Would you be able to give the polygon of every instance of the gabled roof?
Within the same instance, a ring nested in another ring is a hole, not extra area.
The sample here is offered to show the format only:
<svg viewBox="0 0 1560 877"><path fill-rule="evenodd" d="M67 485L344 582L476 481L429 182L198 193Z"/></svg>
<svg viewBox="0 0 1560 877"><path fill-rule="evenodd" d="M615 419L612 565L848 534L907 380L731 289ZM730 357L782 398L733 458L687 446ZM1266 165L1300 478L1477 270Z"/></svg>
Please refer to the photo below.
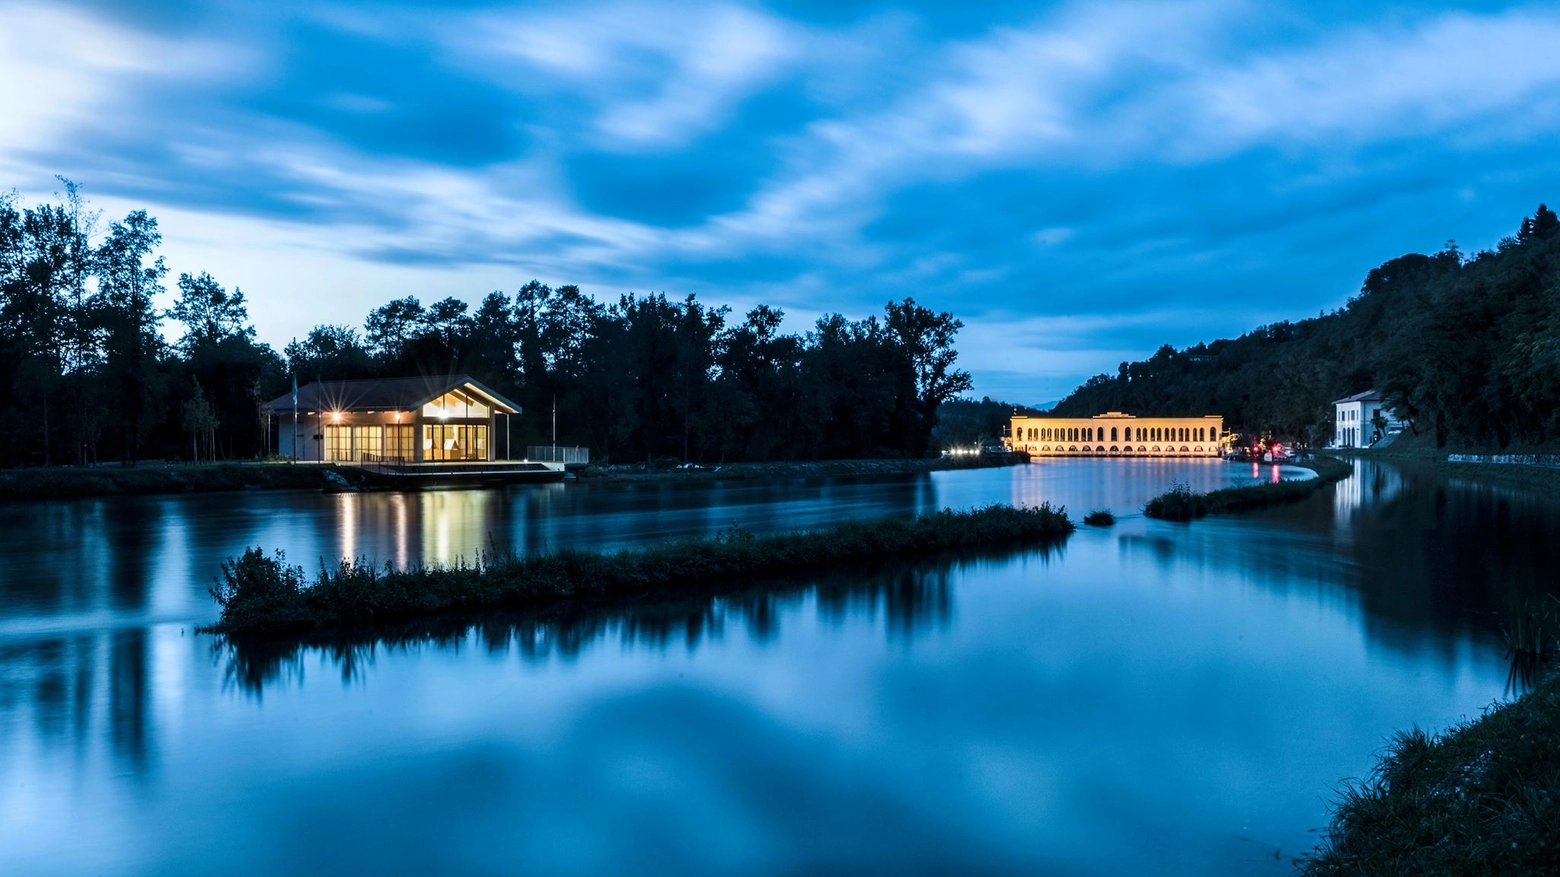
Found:
<svg viewBox="0 0 1560 877"><path fill-rule="evenodd" d="M349 412L392 410L414 410L452 390L460 389L486 399L499 413L520 414L520 406L466 375L312 382L298 387L298 409L302 411L325 410ZM293 400L290 392L269 402L268 407L275 413L293 413Z"/></svg>
<svg viewBox="0 0 1560 877"><path fill-rule="evenodd" d="M1371 389L1346 398L1334 401L1333 405L1360 402L1379 402L1384 400L1378 391Z"/></svg>

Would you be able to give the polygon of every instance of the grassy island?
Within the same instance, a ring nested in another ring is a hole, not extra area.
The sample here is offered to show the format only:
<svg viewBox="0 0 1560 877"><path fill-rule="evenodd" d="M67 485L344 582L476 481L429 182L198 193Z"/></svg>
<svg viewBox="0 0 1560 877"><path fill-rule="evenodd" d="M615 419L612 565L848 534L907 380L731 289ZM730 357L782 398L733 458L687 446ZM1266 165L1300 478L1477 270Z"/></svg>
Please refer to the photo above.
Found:
<svg viewBox="0 0 1560 877"><path fill-rule="evenodd" d="M1369 777L1342 791L1323 847L1298 863L1302 874L1314 877L1337 875L1508 875L1553 874L1560 859L1560 747L1560 676L1551 676L1521 699L1491 708L1483 717L1435 737L1419 729L1398 734Z"/></svg>
<svg viewBox="0 0 1560 877"><path fill-rule="evenodd" d="M310 581L301 567L289 566L280 552L270 557L257 547L227 561L211 592L222 608L219 621L204 631L235 636L268 636L359 629L442 613L466 613L519 608L567 598L630 598L719 583L773 577L893 558L928 557L948 552L1057 540L1075 529L1063 510L1044 505L1034 509L996 506L970 511L943 511L913 520L887 519L842 522L824 528L763 536L735 530L704 538L611 553L564 551L529 557L510 555L479 559L472 565L414 567L402 570L347 559Z"/></svg>
<svg viewBox="0 0 1560 877"><path fill-rule="evenodd" d="M1302 481L1289 481L1223 489L1204 493L1193 493L1183 484L1149 501L1144 510L1147 517L1176 521L1188 521L1211 514L1243 511L1274 504L1295 501L1310 495L1326 484L1338 481L1352 473L1352 467L1346 462L1330 457L1317 457L1313 461L1294 464L1315 471L1319 477Z"/></svg>

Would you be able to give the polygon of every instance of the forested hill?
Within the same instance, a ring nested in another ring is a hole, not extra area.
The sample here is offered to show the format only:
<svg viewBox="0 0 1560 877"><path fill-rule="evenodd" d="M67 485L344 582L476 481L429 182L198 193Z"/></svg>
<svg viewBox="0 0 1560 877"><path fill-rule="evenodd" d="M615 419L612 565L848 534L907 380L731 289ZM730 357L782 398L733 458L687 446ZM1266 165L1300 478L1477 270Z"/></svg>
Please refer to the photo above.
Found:
<svg viewBox="0 0 1560 877"><path fill-rule="evenodd" d="M1331 434L1332 400L1376 387L1413 422L1416 432L1434 437L1437 446L1498 447L1537 445L1560 437L1560 218L1541 204L1534 216L1523 219L1517 234L1468 259L1452 244L1437 255L1406 254L1370 271L1359 293L1341 309L1319 317L1264 326L1235 339L1223 339L1177 351L1167 344L1146 361L1121 364L1116 375L1096 375L1056 406L1057 415L1084 416L1115 410L1142 415L1222 414L1233 429L1321 441Z"/></svg>

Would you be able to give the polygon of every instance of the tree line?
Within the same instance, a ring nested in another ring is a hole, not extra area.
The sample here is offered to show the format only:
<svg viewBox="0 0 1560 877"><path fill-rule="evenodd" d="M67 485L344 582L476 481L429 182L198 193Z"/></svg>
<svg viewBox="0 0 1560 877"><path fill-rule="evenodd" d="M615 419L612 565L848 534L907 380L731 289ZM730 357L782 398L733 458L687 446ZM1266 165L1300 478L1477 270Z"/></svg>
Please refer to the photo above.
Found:
<svg viewBox="0 0 1560 877"><path fill-rule="evenodd" d="M829 313L802 334L782 331L784 311L762 304L741 316L690 297L625 295L605 305L573 285L524 284L514 294L492 291L474 308L453 296L426 305L411 296L372 309L362 326L319 325L277 350L256 338L245 295L204 272L176 276L174 306L160 311L155 303L171 283L156 219L140 209L107 224L65 180L60 202L25 207L13 193L0 199L0 465L121 462L131 465L144 458L250 459L275 450L265 402L288 392L291 382L466 373L520 403L526 413L514 422L514 444L550 442L551 412L556 405L559 443L582 444L621 462L668 458L704 462L915 456L927 453L939 405L970 388L970 377L955 367L958 319L905 298L862 320ZM164 326L183 329L175 343L164 338Z"/></svg>
<svg viewBox="0 0 1560 877"><path fill-rule="evenodd" d="M1560 218L1543 204L1495 247L1467 258L1451 240L1437 255L1404 254L1369 271L1360 290L1343 308L1315 318L1262 326L1242 336L1176 350L1166 344L1147 360L1120 364L1117 373L1096 375L1056 406L1059 416L1080 416L1115 410L1147 415L1219 413L1236 429L1321 443L1333 434L1333 401L1374 387L1410 422L1413 431L1438 447L1481 448L1539 447L1560 438Z"/></svg>

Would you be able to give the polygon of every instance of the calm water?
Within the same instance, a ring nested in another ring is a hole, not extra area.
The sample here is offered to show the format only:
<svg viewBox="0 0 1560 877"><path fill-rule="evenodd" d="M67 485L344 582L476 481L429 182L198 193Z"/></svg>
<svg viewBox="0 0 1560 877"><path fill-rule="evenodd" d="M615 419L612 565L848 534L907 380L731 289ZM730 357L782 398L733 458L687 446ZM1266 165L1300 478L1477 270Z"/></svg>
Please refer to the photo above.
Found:
<svg viewBox="0 0 1560 877"><path fill-rule="evenodd" d="M1022 467L889 479L717 484L563 485L415 494L262 493L0 505L0 874L87 874L1122 873L1288 873L1291 857L1313 846L1336 782L1363 772L1392 731L1469 718L1508 689L1501 620L1550 585L1560 551L1560 508L1536 496L1371 463L1302 504L1181 526L1143 519L1137 508L1177 480L1201 490L1285 473L1208 461L1054 460ZM614 547L741 526L758 532L853 516L910 515L938 508L1043 501L1118 513L1114 529L1083 528L1060 547L968 561L843 574L781 588L595 615L522 619L429 639L260 655L236 653L191 629L216 615L205 589L223 558L256 543L307 565L348 555L402 563L567 545Z"/></svg>

